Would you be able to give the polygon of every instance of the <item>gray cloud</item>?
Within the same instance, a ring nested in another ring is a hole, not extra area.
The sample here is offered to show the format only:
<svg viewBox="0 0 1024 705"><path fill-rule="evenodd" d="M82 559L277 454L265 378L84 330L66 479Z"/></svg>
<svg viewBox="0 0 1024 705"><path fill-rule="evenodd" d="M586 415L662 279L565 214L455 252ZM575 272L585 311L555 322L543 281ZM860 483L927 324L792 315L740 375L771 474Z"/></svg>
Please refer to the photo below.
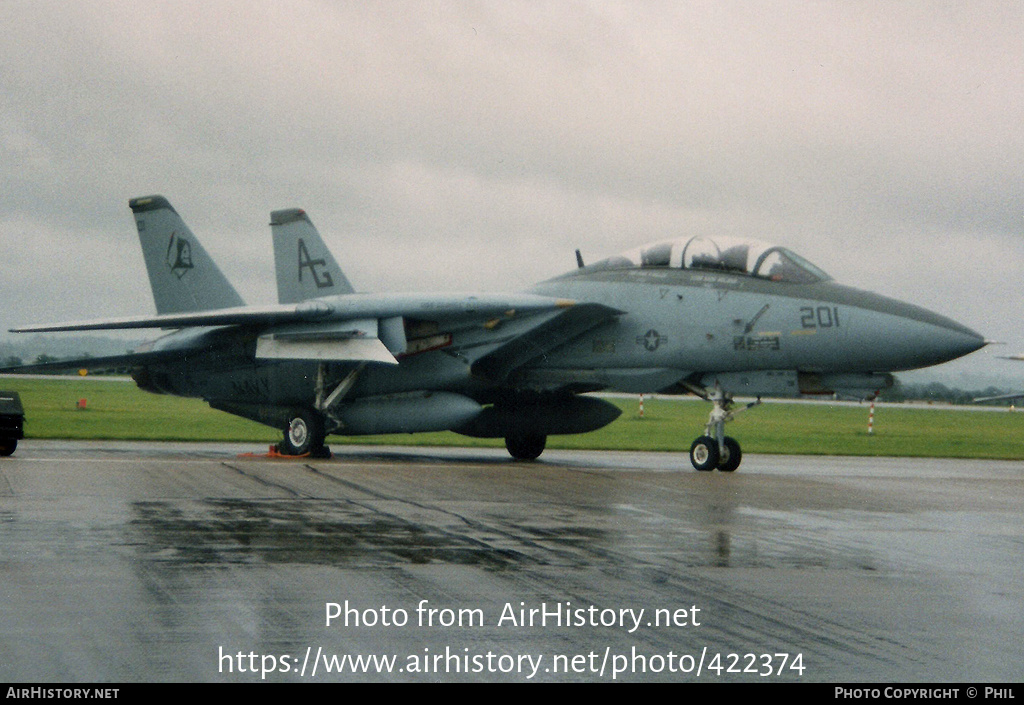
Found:
<svg viewBox="0 0 1024 705"><path fill-rule="evenodd" d="M168 196L250 301L274 298L267 215L271 209L300 205L308 210L360 288L374 290L519 288L572 267L574 247L594 259L653 240L702 231L748 234L789 244L844 281L930 306L1024 351L1019 295L1012 286L1024 261L1024 164L1023 11L1019 3L483 2L115 2L65 3L7 1L0 5L0 92L0 240L6 260L0 290L6 305L0 325L152 310L127 206L129 197L157 192Z"/></svg>

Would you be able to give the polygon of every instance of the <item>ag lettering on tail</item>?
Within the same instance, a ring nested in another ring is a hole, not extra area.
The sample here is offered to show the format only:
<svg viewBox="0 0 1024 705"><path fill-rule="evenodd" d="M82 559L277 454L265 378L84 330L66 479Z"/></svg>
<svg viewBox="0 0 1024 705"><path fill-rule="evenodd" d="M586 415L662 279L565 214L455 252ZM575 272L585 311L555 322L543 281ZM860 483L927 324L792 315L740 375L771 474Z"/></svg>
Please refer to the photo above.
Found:
<svg viewBox="0 0 1024 705"><path fill-rule="evenodd" d="M330 295L351 294L354 290L304 210L293 208L271 212L271 223L279 304L294 303Z"/></svg>

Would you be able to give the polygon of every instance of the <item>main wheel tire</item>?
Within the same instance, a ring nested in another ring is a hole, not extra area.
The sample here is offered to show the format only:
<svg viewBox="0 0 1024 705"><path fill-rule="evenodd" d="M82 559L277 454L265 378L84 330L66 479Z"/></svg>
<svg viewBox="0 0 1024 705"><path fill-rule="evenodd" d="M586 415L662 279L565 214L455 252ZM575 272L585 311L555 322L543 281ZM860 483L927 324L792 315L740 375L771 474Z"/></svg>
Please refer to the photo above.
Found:
<svg viewBox="0 0 1024 705"><path fill-rule="evenodd" d="M740 464L742 457L742 452L739 444L733 437L725 437L723 440L723 451L720 455L718 469L723 472L732 472L736 470Z"/></svg>
<svg viewBox="0 0 1024 705"><path fill-rule="evenodd" d="M280 448L281 454L297 456L309 454L314 455L319 455L324 447L325 434L322 418L314 412L307 410L302 410L293 413L284 431L284 437Z"/></svg>
<svg viewBox="0 0 1024 705"><path fill-rule="evenodd" d="M4 438L0 440L0 456L5 457L12 455L15 451L17 447L17 438Z"/></svg>
<svg viewBox="0 0 1024 705"><path fill-rule="evenodd" d="M701 436L695 440L691 446L690 453L690 459L694 468L699 471L710 471L718 467L720 455L717 440L709 436Z"/></svg>
<svg viewBox="0 0 1024 705"><path fill-rule="evenodd" d="M516 434L505 437L505 444L508 451L512 457L518 460L532 461L539 457L545 448L547 435L539 434L523 433L525 434Z"/></svg>

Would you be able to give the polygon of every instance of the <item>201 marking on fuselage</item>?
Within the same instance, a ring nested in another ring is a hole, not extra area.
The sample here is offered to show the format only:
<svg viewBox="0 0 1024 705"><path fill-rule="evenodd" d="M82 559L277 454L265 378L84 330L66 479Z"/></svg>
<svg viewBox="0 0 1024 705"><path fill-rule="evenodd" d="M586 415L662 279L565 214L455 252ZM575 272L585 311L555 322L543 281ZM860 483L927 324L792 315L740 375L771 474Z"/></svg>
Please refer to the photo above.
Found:
<svg viewBox="0 0 1024 705"><path fill-rule="evenodd" d="M817 308L808 306L799 309L801 315L800 318L801 324L804 329L810 329L840 327L840 322L839 307L819 306Z"/></svg>

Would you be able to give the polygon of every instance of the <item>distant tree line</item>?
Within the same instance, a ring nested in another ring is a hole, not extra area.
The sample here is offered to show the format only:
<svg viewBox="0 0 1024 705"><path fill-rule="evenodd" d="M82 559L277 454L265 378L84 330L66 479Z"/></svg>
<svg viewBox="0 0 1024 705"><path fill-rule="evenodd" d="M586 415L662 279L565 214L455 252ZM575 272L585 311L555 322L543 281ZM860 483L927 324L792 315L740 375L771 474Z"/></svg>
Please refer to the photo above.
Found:
<svg viewBox="0 0 1024 705"><path fill-rule="evenodd" d="M947 386L938 382L933 382L925 384L904 384L897 379L894 387L884 392L880 397L887 401L915 401L938 402L956 404L969 404L978 398L998 396L1024 390L1008 390L992 386L976 390L964 390ZM1010 404L1011 400L988 402L988 403L1006 406Z"/></svg>
<svg viewBox="0 0 1024 705"><path fill-rule="evenodd" d="M15 355L13 355L3 358L2 367L15 367L22 366L25 364L22 358ZM53 356L44 353L37 356L31 364L43 364L59 362L61 358ZM84 355L81 357L89 357L89 355Z"/></svg>

